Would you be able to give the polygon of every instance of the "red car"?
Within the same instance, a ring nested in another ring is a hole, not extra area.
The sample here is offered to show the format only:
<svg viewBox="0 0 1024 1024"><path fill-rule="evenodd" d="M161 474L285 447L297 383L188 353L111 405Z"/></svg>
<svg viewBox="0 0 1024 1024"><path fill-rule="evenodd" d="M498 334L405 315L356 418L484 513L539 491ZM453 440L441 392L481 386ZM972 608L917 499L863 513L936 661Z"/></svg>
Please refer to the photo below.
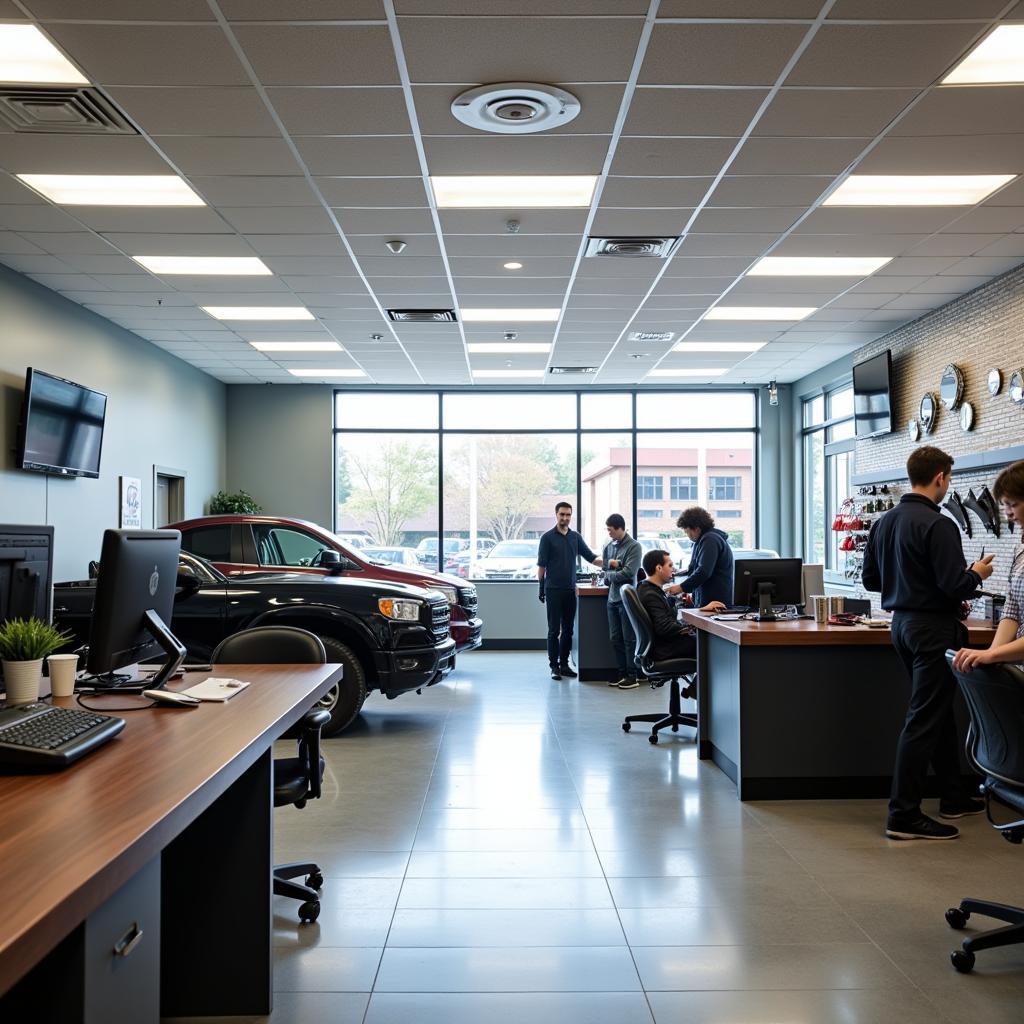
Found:
<svg viewBox="0 0 1024 1024"><path fill-rule="evenodd" d="M228 514L203 517L172 524L168 528L182 531L182 549L211 561L224 575L233 576L271 572L307 573L315 575L350 576L411 584L440 591L448 598L451 613L450 631L458 652L480 647L482 639L482 621L477 614L478 603L475 586L464 579L436 572L368 559L359 549L348 547L330 532L312 522L279 516Z"/></svg>

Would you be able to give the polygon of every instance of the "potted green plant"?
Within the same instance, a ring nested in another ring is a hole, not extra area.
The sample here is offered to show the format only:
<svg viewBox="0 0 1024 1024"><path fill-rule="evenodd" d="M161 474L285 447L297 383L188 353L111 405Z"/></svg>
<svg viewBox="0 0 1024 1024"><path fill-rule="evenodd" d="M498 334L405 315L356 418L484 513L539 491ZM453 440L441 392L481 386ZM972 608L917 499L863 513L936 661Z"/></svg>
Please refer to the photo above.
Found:
<svg viewBox="0 0 1024 1024"><path fill-rule="evenodd" d="M43 659L64 645L71 637L71 633L61 630L38 618L21 619L12 618L0 624L0 660L3 666L7 704L32 702L39 698Z"/></svg>
<svg viewBox="0 0 1024 1024"><path fill-rule="evenodd" d="M256 514L261 513L263 509L250 494L243 490L234 493L218 492L210 499L209 514Z"/></svg>

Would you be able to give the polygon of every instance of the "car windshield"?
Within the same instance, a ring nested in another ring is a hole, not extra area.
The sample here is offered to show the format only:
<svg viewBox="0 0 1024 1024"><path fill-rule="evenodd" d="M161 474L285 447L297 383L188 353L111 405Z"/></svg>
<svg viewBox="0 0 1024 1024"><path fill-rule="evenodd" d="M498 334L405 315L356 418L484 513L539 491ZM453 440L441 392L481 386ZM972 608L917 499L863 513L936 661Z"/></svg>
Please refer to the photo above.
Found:
<svg viewBox="0 0 1024 1024"><path fill-rule="evenodd" d="M504 541L497 544L486 553L485 558L506 558L513 557L534 558L537 553L537 543L526 541Z"/></svg>
<svg viewBox="0 0 1024 1024"><path fill-rule="evenodd" d="M384 563L402 563L404 560L404 551L400 548L363 548L362 554L372 560Z"/></svg>

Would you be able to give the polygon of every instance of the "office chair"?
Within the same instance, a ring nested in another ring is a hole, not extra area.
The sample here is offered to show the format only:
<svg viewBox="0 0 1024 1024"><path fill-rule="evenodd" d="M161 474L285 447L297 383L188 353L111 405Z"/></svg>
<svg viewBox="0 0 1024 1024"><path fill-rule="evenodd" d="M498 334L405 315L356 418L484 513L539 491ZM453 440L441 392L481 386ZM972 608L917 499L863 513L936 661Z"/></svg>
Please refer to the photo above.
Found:
<svg viewBox="0 0 1024 1024"><path fill-rule="evenodd" d="M626 716L622 724L623 731L629 733L633 722L654 723L649 738L650 743L657 744L659 731L669 727L676 733L681 724L697 729L697 714L681 713L681 697L695 697L697 660L681 658L655 662L650 656L654 638L653 627L634 585L622 585L623 606L634 632L636 640L634 663L644 677L651 681L652 687L662 686L667 682L671 688L668 715L647 714ZM679 678L686 682L686 689L681 692Z"/></svg>
<svg viewBox="0 0 1024 1024"><path fill-rule="evenodd" d="M326 652L319 638L307 630L285 626L267 626L247 629L225 638L211 655L211 664L325 664ZM320 798L324 764L320 751L321 730L330 720L329 712L321 708L313 708L305 713L296 725L285 733L283 738L297 738L298 746L296 758L274 758L274 807L292 804L302 809L308 800ZM310 862L279 864L273 867L273 893L302 901L298 913L301 922L314 922L320 914L320 889L323 884L323 874L318 865ZM305 885L292 880L305 875Z"/></svg>
<svg viewBox="0 0 1024 1024"><path fill-rule="evenodd" d="M970 716L967 750L968 759L984 776L982 787L988 820L1010 843L1021 844L1024 839L1024 672L1017 665L997 664L977 667L968 674L952 669L966 700ZM1024 944L1024 909L983 900L963 899L958 906L945 911L947 923L954 929L963 929L973 912L1007 922L1007 926L983 932L964 940L961 948L951 954L952 965L961 973L969 973L974 968L976 951L1009 945ZM992 816L993 801L1009 808L1018 819L1005 824L997 823ZM952 668L953 651L947 651L946 657Z"/></svg>

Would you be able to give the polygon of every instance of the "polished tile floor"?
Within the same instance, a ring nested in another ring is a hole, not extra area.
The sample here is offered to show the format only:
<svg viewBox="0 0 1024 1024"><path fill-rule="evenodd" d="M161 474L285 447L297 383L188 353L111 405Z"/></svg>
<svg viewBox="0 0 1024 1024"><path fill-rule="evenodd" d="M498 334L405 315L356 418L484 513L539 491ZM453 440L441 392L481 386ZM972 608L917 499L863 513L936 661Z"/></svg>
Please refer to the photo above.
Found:
<svg viewBox="0 0 1024 1024"><path fill-rule="evenodd" d="M651 747L644 731L620 732L622 714L661 709L664 690L620 692L598 683L551 682L541 653L477 653L464 657L445 685L391 702L371 696L360 724L327 746L325 796L316 804L276 812L276 859L316 858L325 873L322 914L316 925L298 926L294 901L275 900L275 1024L318 1022L373 1024L678 1024L859 1024L1023 1021L1024 1017L1024 947L983 953L973 976L956 975L947 958L956 941L942 913L966 894L1024 904L1024 849L1011 846L975 817L953 843L894 843L883 839L884 801L739 803L731 782L710 763L698 762L689 730Z"/></svg>

